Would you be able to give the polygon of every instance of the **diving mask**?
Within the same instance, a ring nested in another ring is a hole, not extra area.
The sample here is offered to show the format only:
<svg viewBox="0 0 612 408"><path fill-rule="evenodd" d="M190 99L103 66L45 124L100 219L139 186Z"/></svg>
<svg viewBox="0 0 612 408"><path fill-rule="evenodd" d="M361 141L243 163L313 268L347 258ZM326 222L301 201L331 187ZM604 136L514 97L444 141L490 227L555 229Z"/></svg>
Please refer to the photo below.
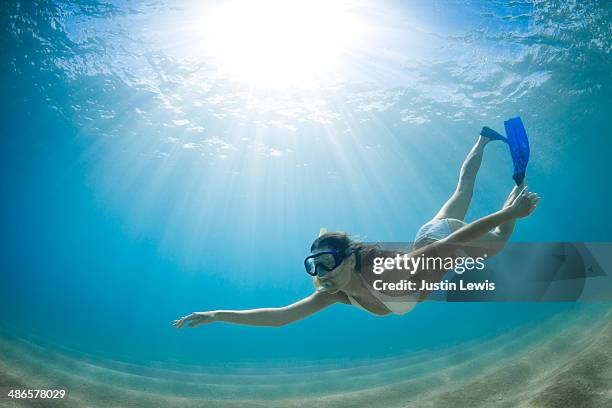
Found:
<svg viewBox="0 0 612 408"><path fill-rule="evenodd" d="M309 275L321 277L335 269L341 264L343 260L355 252L352 248L348 248L343 251L338 251L334 249L325 250L321 250L314 253L305 258L304 263L306 271Z"/></svg>

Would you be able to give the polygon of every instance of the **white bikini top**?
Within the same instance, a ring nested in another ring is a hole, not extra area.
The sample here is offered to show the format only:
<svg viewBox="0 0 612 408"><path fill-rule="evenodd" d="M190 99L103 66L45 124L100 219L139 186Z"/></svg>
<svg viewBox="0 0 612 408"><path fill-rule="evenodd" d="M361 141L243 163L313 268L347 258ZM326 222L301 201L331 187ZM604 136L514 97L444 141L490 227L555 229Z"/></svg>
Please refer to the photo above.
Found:
<svg viewBox="0 0 612 408"><path fill-rule="evenodd" d="M420 294L419 292L414 292L406 296L396 297L383 294L376 290L361 276L360 276L365 286L375 298L376 298L382 303L394 314L399 315L403 315L411 311L416 306L418 298ZM346 294L351 304L369 313L379 316L365 308L354 298L350 295Z"/></svg>

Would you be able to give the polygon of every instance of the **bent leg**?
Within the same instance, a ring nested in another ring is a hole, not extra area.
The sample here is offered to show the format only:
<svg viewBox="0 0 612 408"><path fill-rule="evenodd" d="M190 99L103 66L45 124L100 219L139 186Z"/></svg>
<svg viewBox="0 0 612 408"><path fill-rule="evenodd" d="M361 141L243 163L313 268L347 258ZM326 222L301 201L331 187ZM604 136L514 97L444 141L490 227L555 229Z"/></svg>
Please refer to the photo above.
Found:
<svg viewBox="0 0 612 408"><path fill-rule="evenodd" d="M515 224L515 219L501 225L494 230L489 232L477 240L462 245L462 249L466 255L473 258L484 257L490 258L494 256L502 250L508 241L513 231ZM439 282L448 271L446 270L437 270L435 271L430 271L422 278L428 282ZM524 182L519 186L515 186L502 207L505 208L512 204L517 196L524 187ZM466 225L465 221L450 218L448 221L451 231L454 232ZM424 301L432 291L421 291L418 302ZM436 240L429 240L423 243L425 245L430 244Z"/></svg>
<svg viewBox="0 0 612 408"><path fill-rule="evenodd" d="M433 219L438 219L451 218L459 220L464 220L466 214L472 199L476 176L480 167L483 158L484 148L491 139L480 137L468 154L461 168L460 173L459 180L455 191L448 201L442 207Z"/></svg>

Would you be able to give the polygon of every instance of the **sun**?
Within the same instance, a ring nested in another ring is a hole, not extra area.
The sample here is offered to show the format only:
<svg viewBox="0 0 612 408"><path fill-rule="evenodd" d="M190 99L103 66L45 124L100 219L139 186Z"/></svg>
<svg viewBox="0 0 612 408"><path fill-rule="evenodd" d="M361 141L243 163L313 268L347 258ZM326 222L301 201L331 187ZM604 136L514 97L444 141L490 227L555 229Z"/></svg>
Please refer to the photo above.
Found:
<svg viewBox="0 0 612 408"><path fill-rule="evenodd" d="M198 52L218 68L218 72L226 78L247 83L253 86L266 88L291 87L310 88L338 80L343 70L358 50L366 34L367 25L348 2L320 1L286 1L230 1L203 8L196 24L190 26L191 38L197 45Z"/></svg>

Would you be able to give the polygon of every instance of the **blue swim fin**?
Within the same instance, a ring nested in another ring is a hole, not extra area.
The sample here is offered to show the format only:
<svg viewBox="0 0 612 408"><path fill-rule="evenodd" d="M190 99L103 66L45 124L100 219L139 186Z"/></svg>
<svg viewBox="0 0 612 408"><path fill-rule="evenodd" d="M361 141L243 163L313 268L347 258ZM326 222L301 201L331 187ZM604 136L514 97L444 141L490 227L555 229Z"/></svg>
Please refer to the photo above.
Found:
<svg viewBox="0 0 612 408"><path fill-rule="evenodd" d="M484 126L481 131L480 134L482 136L488 138L492 140L499 140L503 141L507 143L507 139L503 136L494 130L486 126Z"/></svg>
<svg viewBox="0 0 612 408"><path fill-rule="evenodd" d="M514 166L514 171L513 178L518 186L524 181L525 173L529 158L530 152L529 144L526 131L520 117L507 119L504 123L508 143Z"/></svg>

